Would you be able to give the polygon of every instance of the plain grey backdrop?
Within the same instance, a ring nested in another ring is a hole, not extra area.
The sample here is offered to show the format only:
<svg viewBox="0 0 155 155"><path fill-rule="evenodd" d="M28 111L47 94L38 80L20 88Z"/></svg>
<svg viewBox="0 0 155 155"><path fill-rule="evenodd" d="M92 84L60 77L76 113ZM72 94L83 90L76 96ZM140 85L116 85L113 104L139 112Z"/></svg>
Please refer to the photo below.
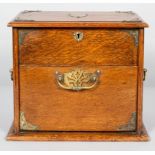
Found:
<svg viewBox="0 0 155 155"><path fill-rule="evenodd" d="M92 4L0 4L0 150L155 150L155 105L154 101L155 91L155 4L104 4L97 4ZM9 71L12 66L12 33L11 28L7 28L7 23L15 17L19 12L25 10L39 10L62 11L130 11L134 11L140 15L145 21L149 23L150 27L145 30L145 66L148 70L146 80L144 84L144 123L150 136L151 141L147 142L86 142L9 142L5 140L5 138L13 120L13 102L12 83L10 79L10 75Z"/></svg>

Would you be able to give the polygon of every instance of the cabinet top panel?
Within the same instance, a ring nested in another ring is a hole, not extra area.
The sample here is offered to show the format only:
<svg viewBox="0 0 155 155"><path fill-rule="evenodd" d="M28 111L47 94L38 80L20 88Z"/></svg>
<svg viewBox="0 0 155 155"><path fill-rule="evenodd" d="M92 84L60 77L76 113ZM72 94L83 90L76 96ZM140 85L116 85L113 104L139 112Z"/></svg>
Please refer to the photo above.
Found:
<svg viewBox="0 0 155 155"><path fill-rule="evenodd" d="M147 23L146 23L135 13L131 11L123 12L118 11L112 12L73 12L53 11L24 11L20 13L14 18L14 20L9 23L8 26L17 27L131 27L132 28L148 27Z"/></svg>

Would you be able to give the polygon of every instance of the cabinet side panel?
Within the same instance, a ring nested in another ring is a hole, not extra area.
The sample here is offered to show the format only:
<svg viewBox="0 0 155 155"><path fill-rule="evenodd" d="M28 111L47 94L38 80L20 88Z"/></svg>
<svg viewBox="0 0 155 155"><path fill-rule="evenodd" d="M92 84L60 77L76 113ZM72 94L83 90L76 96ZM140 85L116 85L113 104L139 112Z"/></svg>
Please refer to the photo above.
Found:
<svg viewBox="0 0 155 155"><path fill-rule="evenodd" d="M144 61L143 63L144 59L144 29L140 29L139 32L139 49L138 56L139 54L138 59L138 102L137 109L138 113L137 120L137 131L140 135L141 132L142 126L142 104L143 100L142 102L143 98L143 67Z"/></svg>
<svg viewBox="0 0 155 155"><path fill-rule="evenodd" d="M13 28L13 81L14 97L14 129L16 133L19 131L19 70L18 55L18 30L17 28Z"/></svg>

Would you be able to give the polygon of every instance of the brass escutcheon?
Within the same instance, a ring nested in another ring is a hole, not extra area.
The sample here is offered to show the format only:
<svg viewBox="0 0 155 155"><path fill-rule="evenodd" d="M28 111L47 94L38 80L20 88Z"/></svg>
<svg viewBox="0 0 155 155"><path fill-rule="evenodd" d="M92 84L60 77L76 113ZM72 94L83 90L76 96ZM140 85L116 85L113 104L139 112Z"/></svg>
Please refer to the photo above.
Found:
<svg viewBox="0 0 155 155"><path fill-rule="evenodd" d="M83 33L81 32L74 32L73 37L74 35L74 39L78 41L78 42L82 40L83 38Z"/></svg>

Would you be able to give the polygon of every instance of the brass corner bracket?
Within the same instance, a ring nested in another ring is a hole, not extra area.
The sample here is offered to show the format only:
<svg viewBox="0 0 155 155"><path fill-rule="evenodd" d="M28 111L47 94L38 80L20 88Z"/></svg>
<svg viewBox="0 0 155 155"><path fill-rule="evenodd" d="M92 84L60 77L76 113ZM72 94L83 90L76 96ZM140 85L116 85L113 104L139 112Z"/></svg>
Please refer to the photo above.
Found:
<svg viewBox="0 0 155 155"><path fill-rule="evenodd" d="M118 131L127 131L136 130L136 120L137 116L136 112L133 112L131 115L130 119L128 123L123 125L118 128Z"/></svg>
<svg viewBox="0 0 155 155"><path fill-rule="evenodd" d="M38 128L38 126L28 123L25 117L24 112L20 112L20 129L23 130L37 130Z"/></svg>
<svg viewBox="0 0 155 155"><path fill-rule="evenodd" d="M136 28L136 30L123 30L129 33L131 37L132 36L134 38L134 42L136 47L138 47L139 41L139 32Z"/></svg>

